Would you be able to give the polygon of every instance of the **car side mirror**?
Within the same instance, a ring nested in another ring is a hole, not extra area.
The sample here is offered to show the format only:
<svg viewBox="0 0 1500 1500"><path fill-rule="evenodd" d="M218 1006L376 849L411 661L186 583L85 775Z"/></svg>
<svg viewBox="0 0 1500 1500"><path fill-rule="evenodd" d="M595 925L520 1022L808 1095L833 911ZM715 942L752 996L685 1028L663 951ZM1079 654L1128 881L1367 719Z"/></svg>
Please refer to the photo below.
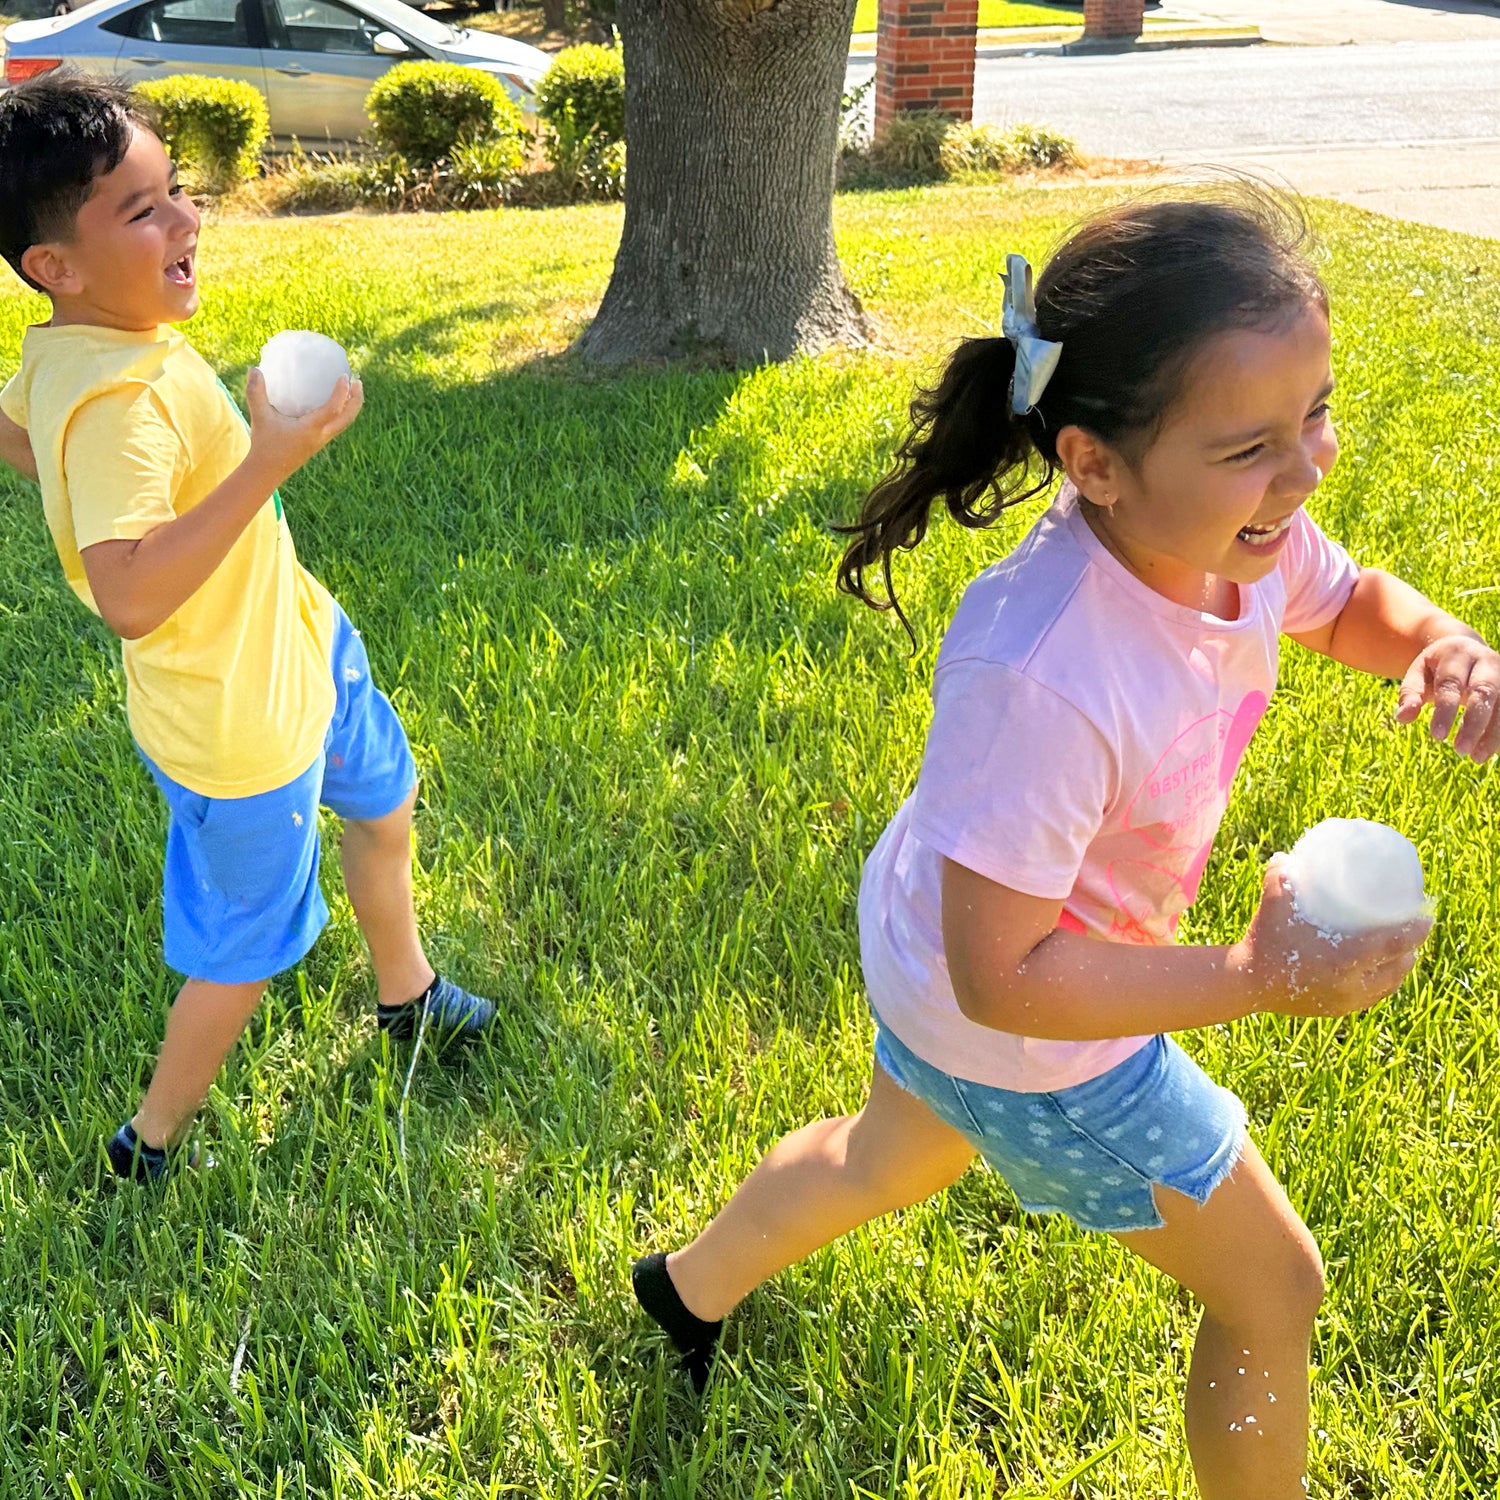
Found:
<svg viewBox="0 0 1500 1500"><path fill-rule="evenodd" d="M405 56L410 54L411 48L400 36L388 30L382 30L373 39L373 49L375 53L388 56Z"/></svg>

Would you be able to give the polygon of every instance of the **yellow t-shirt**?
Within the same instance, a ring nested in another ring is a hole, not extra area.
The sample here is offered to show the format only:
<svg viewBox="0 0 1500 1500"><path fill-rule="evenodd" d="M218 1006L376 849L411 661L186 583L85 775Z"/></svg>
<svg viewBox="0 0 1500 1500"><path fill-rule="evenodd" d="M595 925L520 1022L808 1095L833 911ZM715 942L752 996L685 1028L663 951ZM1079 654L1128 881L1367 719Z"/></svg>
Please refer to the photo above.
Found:
<svg viewBox="0 0 1500 1500"><path fill-rule="evenodd" d="M330 594L300 564L275 496L256 515L211 577L166 621L148 636L122 642L130 728L142 751L172 779L202 796L245 797L285 785L313 764L322 745L335 703L330 663L335 607ZM21 368L0 394L0 410L28 432L39 471L44 510L68 583L97 614L79 552L102 541L139 538L193 508L230 475L248 453L249 435L239 410L205 361L169 326L145 333L71 324L31 327L24 338Z"/></svg>

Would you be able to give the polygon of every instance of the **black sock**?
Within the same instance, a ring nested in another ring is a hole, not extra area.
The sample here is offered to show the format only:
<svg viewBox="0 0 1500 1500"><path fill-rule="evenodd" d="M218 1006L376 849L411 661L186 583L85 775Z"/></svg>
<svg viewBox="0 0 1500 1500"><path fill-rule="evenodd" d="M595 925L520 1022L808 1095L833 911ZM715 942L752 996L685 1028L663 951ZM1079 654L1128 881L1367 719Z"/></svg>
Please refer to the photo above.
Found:
<svg viewBox="0 0 1500 1500"><path fill-rule="evenodd" d="M164 1147L151 1147L139 1139L132 1124L126 1121L108 1142L106 1149L113 1169L119 1176L140 1181L158 1181L166 1174L168 1154Z"/></svg>
<svg viewBox="0 0 1500 1500"><path fill-rule="evenodd" d="M683 1358L683 1363L698 1393L704 1391L723 1324L722 1320L706 1321L697 1317L687 1309L670 1277L665 1254L657 1253L638 1259L632 1267L632 1284L637 1301L668 1335Z"/></svg>
<svg viewBox="0 0 1500 1500"><path fill-rule="evenodd" d="M428 987L419 995L412 1000L393 1005L377 1004L377 1023L380 1029L389 1031L396 1040L407 1040L415 1035L417 1024L425 1004L440 982L436 974Z"/></svg>

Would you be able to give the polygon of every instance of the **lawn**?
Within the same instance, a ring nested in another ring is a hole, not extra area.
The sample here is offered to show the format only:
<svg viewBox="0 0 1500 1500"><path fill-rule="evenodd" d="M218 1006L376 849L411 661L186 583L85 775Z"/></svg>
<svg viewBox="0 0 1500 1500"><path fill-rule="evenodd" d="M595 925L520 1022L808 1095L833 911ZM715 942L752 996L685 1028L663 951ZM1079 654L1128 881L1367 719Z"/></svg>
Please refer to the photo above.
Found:
<svg viewBox="0 0 1500 1500"><path fill-rule="evenodd" d="M629 1257L682 1241L786 1128L859 1104L870 1053L854 930L859 865L918 769L934 647L966 579L1015 540L1034 509L979 537L945 525L899 572L923 650L910 661L897 626L834 596L832 521L848 517L891 451L912 384L953 338L995 326L1004 252L1039 252L1097 195L951 187L841 198L839 241L849 279L880 322L885 348L737 374L660 372L589 380L555 357L598 302L620 227L619 209L209 224L202 245L206 303L190 334L235 389L270 331L315 325L347 343L369 392L360 423L283 491L302 555L346 603L407 725L423 772L418 906L443 966L501 1002L497 1040L448 1066L423 1052L402 1109L409 1054L376 1038L368 970L344 901L304 970L283 978L213 1094L202 1127L219 1169L154 1195L106 1177L100 1146L148 1074L172 985L158 963L160 809L125 732L115 646L63 586L32 490L1 479L0 878L0 1492L6 1496L319 1497L959 1500L994 1494L1148 1500L1187 1493L1179 1413L1192 1311L1110 1241L1022 1217L997 1177L975 1170L943 1198L851 1237L757 1293L730 1325L722 1374L699 1407L628 1299ZM1249 755L1187 938L1220 941L1243 931L1265 857L1323 814L1357 812L1393 821L1419 843L1443 911L1422 969L1391 1003L1340 1025L1260 1019L1186 1036L1187 1047L1247 1100L1258 1140L1321 1239L1332 1289L1318 1332L1312 1494L1343 1500L1469 1500L1500 1488L1500 1239L1493 778L1391 723L1392 691L1288 648L1281 693ZM1499 624L1500 246L1336 209L1324 214L1345 456L1312 508L1362 559L1395 568L1493 634ZM0 294L0 371L10 371L38 302L11 282Z"/></svg>
<svg viewBox="0 0 1500 1500"><path fill-rule="evenodd" d="M1082 26L1082 12L1076 7L1070 9L1052 5L1027 3L1023 0L979 0L978 24L982 27ZM875 32L878 0L859 0L853 27L854 33Z"/></svg>

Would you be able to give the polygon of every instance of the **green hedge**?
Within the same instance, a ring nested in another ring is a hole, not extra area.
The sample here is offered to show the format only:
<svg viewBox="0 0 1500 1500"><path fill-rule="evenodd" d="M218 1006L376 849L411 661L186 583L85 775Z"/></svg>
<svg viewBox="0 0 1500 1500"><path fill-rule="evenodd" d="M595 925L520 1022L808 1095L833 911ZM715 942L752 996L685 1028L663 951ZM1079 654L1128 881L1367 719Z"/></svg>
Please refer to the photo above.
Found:
<svg viewBox="0 0 1500 1500"><path fill-rule="evenodd" d="M426 169L450 160L457 147L484 140L512 140L519 146L525 132L522 114L498 79L480 70L456 64L421 61L398 64L371 88L365 103L378 147Z"/></svg>
<svg viewBox="0 0 1500 1500"><path fill-rule="evenodd" d="M269 136L269 116L264 96L248 82L192 75L180 75L138 84L135 91L156 117L163 143L179 170L196 177L198 187L223 191L251 178L257 173L261 151Z"/></svg>
<svg viewBox="0 0 1500 1500"><path fill-rule="evenodd" d="M591 134L594 145L603 147L624 139L624 66L620 51L599 45L580 45L561 50L536 87L537 114L556 131L569 116L578 133Z"/></svg>

